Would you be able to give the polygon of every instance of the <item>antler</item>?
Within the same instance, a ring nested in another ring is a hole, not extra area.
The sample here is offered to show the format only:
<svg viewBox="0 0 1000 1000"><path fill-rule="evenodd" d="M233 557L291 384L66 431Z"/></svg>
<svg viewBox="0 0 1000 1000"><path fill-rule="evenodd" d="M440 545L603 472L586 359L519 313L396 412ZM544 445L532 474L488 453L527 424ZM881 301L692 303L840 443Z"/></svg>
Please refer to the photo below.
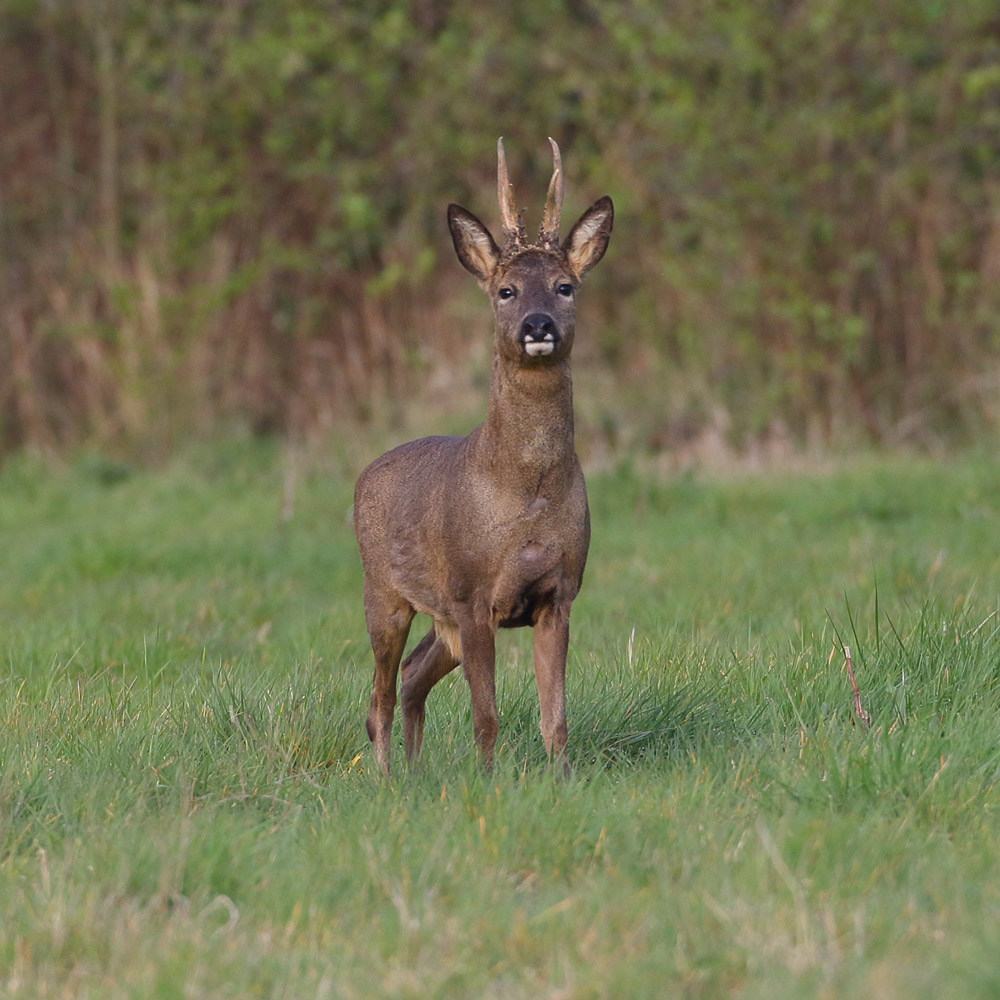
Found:
<svg viewBox="0 0 1000 1000"><path fill-rule="evenodd" d="M511 249L526 241L526 236L520 214L516 211L513 189L509 181L502 136L498 141L497 147L498 153L498 199L503 229L505 249Z"/></svg>
<svg viewBox="0 0 1000 1000"><path fill-rule="evenodd" d="M548 190L542 223L539 232L539 241L544 245L551 247L559 247L559 231L563 198L563 177L560 151L556 141L549 137L553 155L554 167Z"/></svg>

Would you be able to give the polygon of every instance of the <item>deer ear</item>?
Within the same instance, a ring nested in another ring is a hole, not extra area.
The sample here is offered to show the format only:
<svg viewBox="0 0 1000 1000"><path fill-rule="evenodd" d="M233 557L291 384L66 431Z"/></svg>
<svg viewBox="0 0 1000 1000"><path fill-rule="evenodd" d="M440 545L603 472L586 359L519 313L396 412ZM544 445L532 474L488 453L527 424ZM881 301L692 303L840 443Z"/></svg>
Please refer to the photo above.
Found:
<svg viewBox="0 0 1000 1000"><path fill-rule="evenodd" d="M448 221L455 249L459 260L465 268L482 281L488 281L495 270L500 257L499 248L486 227L479 219L460 206L451 203L448 208Z"/></svg>
<svg viewBox="0 0 1000 1000"><path fill-rule="evenodd" d="M607 249L613 225L614 208L611 198L605 195L593 204L580 218L573 227L563 244L563 249L566 254L571 269L578 279L599 262Z"/></svg>

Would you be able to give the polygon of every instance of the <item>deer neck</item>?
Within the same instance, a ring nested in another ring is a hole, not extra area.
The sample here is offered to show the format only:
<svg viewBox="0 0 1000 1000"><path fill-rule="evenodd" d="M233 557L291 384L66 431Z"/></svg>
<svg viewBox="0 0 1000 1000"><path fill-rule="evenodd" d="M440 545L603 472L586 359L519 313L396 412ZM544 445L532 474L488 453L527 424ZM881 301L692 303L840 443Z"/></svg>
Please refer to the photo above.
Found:
<svg viewBox="0 0 1000 1000"><path fill-rule="evenodd" d="M495 357L493 366L487 416L480 430L477 450L490 472L511 486L523 485L522 480L535 487L545 479L562 481L561 471L576 468L572 384L569 361L546 367L521 367L507 364Z"/></svg>

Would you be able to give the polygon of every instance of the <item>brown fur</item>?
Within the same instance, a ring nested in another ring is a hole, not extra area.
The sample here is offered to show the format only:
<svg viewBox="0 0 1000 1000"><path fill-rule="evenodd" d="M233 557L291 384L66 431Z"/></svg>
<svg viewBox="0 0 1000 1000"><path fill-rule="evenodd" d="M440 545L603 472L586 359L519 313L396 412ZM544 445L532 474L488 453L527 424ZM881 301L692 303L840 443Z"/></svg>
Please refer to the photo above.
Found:
<svg viewBox="0 0 1000 1000"><path fill-rule="evenodd" d="M471 690L475 740L484 764L491 765L497 734L494 638L499 627L532 626L543 739L548 754L564 758L567 736L564 686L570 607L580 587L589 544L590 526L584 478L574 450L570 353L574 336L575 291L584 273L601 259L609 241L614 213L610 198L602 198L581 217L563 244L553 243L561 197L558 151L553 142L560 187L555 212L546 205L546 232L538 244L524 245L521 222L505 227L502 249L479 220L457 205L449 206L449 222L459 259L478 279L494 305L494 358L486 421L466 437L430 437L402 445L381 456L362 473L355 489L354 522L364 570L365 616L375 660L375 673L367 726L379 766L388 774L391 730L400 657L415 613L429 614L434 624L402 665L402 707L405 749L408 759L420 751L427 695L435 683L461 663ZM555 342L550 353L532 357L528 350L542 329L553 331ZM500 176L505 183L506 169L500 146Z"/></svg>

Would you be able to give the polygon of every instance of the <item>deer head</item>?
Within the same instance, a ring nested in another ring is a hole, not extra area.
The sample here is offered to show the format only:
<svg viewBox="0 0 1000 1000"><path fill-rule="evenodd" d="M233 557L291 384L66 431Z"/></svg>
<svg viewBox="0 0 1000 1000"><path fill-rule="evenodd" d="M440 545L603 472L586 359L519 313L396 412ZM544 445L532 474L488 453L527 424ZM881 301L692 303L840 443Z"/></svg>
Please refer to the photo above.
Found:
<svg viewBox="0 0 1000 1000"><path fill-rule="evenodd" d="M613 207L610 197L602 197L581 216L562 243L559 237L563 192L563 178L559 146L550 137L554 166L537 241L528 242L522 215L515 208L513 189L509 182L502 137L498 142L498 191L503 237L500 247L484 224L475 215L453 203L448 208L449 225L458 259L477 279L491 301L495 319L497 356L508 363L528 367L549 365L567 359L573 343L575 315L575 293L584 274L600 261L608 246L613 224Z"/></svg>

